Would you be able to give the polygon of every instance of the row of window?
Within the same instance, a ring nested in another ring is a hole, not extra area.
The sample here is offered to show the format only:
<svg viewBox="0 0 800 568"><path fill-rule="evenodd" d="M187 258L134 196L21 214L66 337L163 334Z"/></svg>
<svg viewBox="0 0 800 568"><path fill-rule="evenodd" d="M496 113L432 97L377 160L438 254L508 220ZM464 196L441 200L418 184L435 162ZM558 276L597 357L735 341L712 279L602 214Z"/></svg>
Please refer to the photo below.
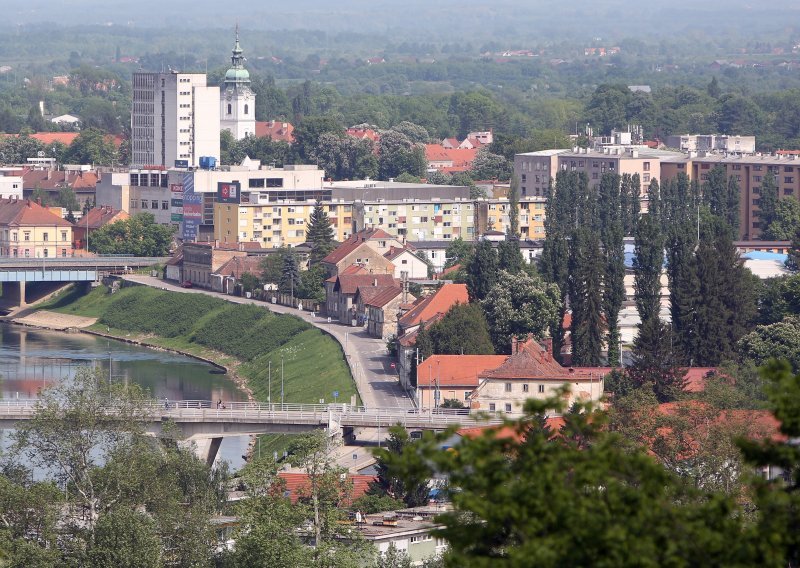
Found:
<svg viewBox="0 0 800 568"><path fill-rule="evenodd" d="M140 201L141 209L148 209L159 210L159 200L149 200L143 199ZM170 201L161 201L160 206L161 210L170 210ZM131 199L131 208L136 208L136 201Z"/></svg>
<svg viewBox="0 0 800 568"><path fill-rule="evenodd" d="M24 249L21 256L24 258L31 258L30 249ZM20 257L20 251L17 249L12 249L12 257L16 258ZM45 258L49 257L49 250L45 248L42 252L42 256ZM67 257L67 249L61 248L61 257Z"/></svg>

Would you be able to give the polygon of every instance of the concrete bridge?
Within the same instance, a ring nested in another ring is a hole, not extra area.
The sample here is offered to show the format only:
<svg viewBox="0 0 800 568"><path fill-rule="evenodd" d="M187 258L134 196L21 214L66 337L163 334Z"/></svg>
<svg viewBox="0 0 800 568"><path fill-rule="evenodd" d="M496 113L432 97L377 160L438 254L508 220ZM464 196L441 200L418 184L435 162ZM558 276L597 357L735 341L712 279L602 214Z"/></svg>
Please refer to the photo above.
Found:
<svg viewBox="0 0 800 568"><path fill-rule="evenodd" d="M185 400L165 402L152 401L147 404L140 419L149 435L162 436L162 426L169 423L176 426L185 440L196 442L199 456L210 465L214 462L223 437L272 433L295 434L323 428L334 434L341 434L346 437L352 436L356 428L377 428L386 429L399 423L409 430L443 430L454 425L470 427L503 423L501 415L490 416L470 414L468 410L440 409L434 411L370 408L345 404L265 404L245 402L230 402L219 408L211 401ZM36 399L0 400L0 430L13 428L21 421L31 420L36 411ZM108 414L113 414L113 409L109 409Z"/></svg>
<svg viewBox="0 0 800 568"><path fill-rule="evenodd" d="M145 267L164 262L169 259L165 257L142 257L109 255L83 258L72 257L12 258L0 258L0 281L3 287L3 303L22 306L26 305L26 284L41 283L93 282L108 274L122 274L132 269Z"/></svg>

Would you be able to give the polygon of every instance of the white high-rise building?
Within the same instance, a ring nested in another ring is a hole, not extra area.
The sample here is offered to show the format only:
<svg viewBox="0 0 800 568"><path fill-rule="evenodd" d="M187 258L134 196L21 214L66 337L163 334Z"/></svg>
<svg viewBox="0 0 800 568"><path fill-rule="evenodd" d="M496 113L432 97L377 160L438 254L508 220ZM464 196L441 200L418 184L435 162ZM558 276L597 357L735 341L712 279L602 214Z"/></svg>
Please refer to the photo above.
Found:
<svg viewBox="0 0 800 568"><path fill-rule="evenodd" d="M230 131L236 140L240 140L249 135L255 136L255 95L250 87L250 80L249 73L244 67L243 51L240 45L237 25L235 46L232 51L231 67L226 73L224 82L221 88L220 106L221 128Z"/></svg>
<svg viewBox="0 0 800 568"><path fill-rule="evenodd" d="M190 166L198 166L201 156L220 158L220 128L219 87L207 85L206 74L182 73L172 71L165 73L137 72L133 73L133 102L131 114L131 165L136 167L155 166L174 167L185 163Z"/></svg>

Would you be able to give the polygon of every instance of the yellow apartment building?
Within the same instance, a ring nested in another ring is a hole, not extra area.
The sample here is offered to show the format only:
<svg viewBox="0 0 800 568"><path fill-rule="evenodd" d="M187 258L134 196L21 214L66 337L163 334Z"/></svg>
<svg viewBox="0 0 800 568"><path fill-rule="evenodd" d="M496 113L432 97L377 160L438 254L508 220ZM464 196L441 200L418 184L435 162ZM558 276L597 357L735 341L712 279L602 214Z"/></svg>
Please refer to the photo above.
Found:
<svg viewBox="0 0 800 568"><path fill-rule="evenodd" d="M214 238L221 243L246 242L259 242L266 248L294 247L305 242L307 224L315 205L313 201L306 202L275 202L267 204L255 203L230 204L214 203ZM322 203L323 208L326 212L334 229L334 238L341 243L352 234L353 205L348 203Z"/></svg>
<svg viewBox="0 0 800 568"><path fill-rule="evenodd" d="M0 199L0 256L16 258L48 258L73 256L73 225L48 209L29 199Z"/></svg>

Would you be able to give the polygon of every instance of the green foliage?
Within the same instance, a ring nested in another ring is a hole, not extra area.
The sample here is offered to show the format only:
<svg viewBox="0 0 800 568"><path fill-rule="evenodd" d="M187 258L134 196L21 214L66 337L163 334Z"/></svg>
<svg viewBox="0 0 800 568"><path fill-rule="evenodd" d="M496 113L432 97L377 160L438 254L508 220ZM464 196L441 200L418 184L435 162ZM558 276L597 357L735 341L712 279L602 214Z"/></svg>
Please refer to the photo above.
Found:
<svg viewBox="0 0 800 568"><path fill-rule="evenodd" d="M757 559L755 535L746 532L733 499L717 494L706 495L695 492L640 450L627 443L618 435L604 430L606 419L602 413L586 411L564 414L565 424L556 437L543 420L549 409L560 406L558 398L547 401L527 401L525 419L507 423L519 437L495 436L491 429L479 438L462 440L454 452L441 452L440 445L452 432L426 437L404 452L410 464L412 459L428 464L428 473L434 470L449 477L454 511L438 517L444 528L435 533L449 542L448 562L458 566L563 566L692 565L700 563L713 566L746 565Z"/></svg>
<svg viewBox="0 0 800 568"><path fill-rule="evenodd" d="M800 372L800 316L790 316L779 322L768 325L757 326L754 331L742 337L737 343L736 350L743 361L748 361L760 366L766 363L773 358L788 361L795 372Z"/></svg>
<svg viewBox="0 0 800 568"><path fill-rule="evenodd" d="M462 409L466 407L463 402L457 399L445 399L440 406L442 408Z"/></svg>
<svg viewBox="0 0 800 568"><path fill-rule="evenodd" d="M284 294L290 294L294 295L294 291L300 289L302 283L296 255L290 251L286 251L283 255L282 271L279 283L279 291Z"/></svg>
<svg viewBox="0 0 800 568"><path fill-rule="evenodd" d="M312 299L320 302L324 302L325 298L324 282L327 277L327 272L321 265L317 264L312 266L307 270L300 273L300 288L296 292L297 297L305 299Z"/></svg>
<svg viewBox="0 0 800 568"><path fill-rule="evenodd" d="M89 250L99 254L127 254L135 256L150 256L155 257L168 255L174 236L174 228L167 225L156 224L154 216L149 213L139 213L127 219L108 224L92 232L89 239Z"/></svg>
<svg viewBox="0 0 800 568"><path fill-rule="evenodd" d="M403 172L419 178L425 175L427 164L423 145L415 143L404 134L394 130L382 131L379 146L379 156L378 173L379 179L387 180L391 178L398 178Z"/></svg>
<svg viewBox="0 0 800 568"><path fill-rule="evenodd" d="M389 511L395 511L406 507L405 503L400 499L396 499L388 495L370 494L365 494L354 501L351 509L354 511L359 511L365 514L371 514Z"/></svg>
<svg viewBox="0 0 800 568"><path fill-rule="evenodd" d="M105 133L97 128L90 127L82 131L76 139L71 143L62 159L67 163L86 164L104 165L111 166L115 165L118 159L118 153L115 144L107 138Z"/></svg>
<svg viewBox="0 0 800 568"><path fill-rule="evenodd" d="M488 324L493 345L497 353L511 353L512 338L524 339L529 335L537 339L543 339L558 317L559 291L555 285L546 283L538 277L530 276L523 272L512 274L503 271L483 302L483 306Z"/></svg>
<svg viewBox="0 0 800 568"><path fill-rule="evenodd" d="M87 555L90 566L100 568L156 568L162 566L161 557L161 544L156 533L155 524L151 518L143 514L125 509L117 509L100 517L95 532L95 540Z"/></svg>
<svg viewBox="0 0 800 568"><path fill-rule="evenodd" d="M795 196L788 196L779 200L775 208L774 218L770 224L764 231L762 238L769 240L792 240L800 231L800 202Z"/></svg>
<svg viewBox="0 0 800 568"><path fill-rule="evenodd" d="M473 253L473 247L472 243L466 241L461 237L459 236L448 244L445 254L446 261L445 264L445 268L448 268L458 264L464 267L469 264L470 259Z"/></svg>
<svg viewBox="0 0 800 568"><path fill-rule="evenodd" d="M448 310L444 317L427 328L420 330L417 336L417 346L423 346L422 352L424 357L434 354L463 354L467 355L480 354L494 354L494 349L490 336L487 321L482 309L478 304L456 304Z"/></svg>
<svg viewBox="0 0 800 568"><path fill-rule="evenodd" d="M663 268L664 252L663 253L664 242L658 214L660 195L657 181L650 184L649 199L649 212L640 219L635 234L635 255L633 260L634 282L634 294L637 310L642 323L658 317L661 307L661 276Z"/></svg>
<svg viewBox="0 0 800 568"><path fill-rule="evenodd" d="M377 460L375 466L377 479L369 485L368 494L382 496L386 495L403 501L407 507L416 507L427 503L430 490L429 483L432 476L425 465L421 462L410 458L413 454L407 451L414 443L404 427L398 425L390 428L390 434L384 447L372 450Z"/></svg>
<svg viewBox="0 0 800 568"><path fill-rule="evenodd" d="M259 288L259 280L256 276L249 272L245 272L241 274L239 279L243 292L252 292Z"/></svg>
<svg viewBox="0 0 800 568"><path fill-rule="evenodd" d="M679 367L680 357L673 345L673 336L670 327L660 321L658 317L654 317L639 325L638 333L633 346L633 365L627 370L632 380L637 386L651 388L660 402L668 402L680 396L685 385L685 371Z"/></svg>
<svg viewBox="0 0 800 568"><path fill-rule="evenodd" d="M466 268L467 276L467 284L470 300L472 301L483 300L497 281L498 273L498 259L497 254L491 242L482 238L474 248L474 252Z"/></svg>
<svg viewBox="0 0 800 568"><path fill-rule="evenodd" d="M485 148L480 148L472 164L471 176L476 180L490 180L507 181L511 178L513 166L505 156L494 154Z"/></svg>
<svg viewBox="0 0 800 568"><path fill-rule="evenodd" d="M329 254L334 248L334 232L328 216L321 203L317 200L307 223L306 234L306 242L312 245L311 259L311 263L314 264Z"/></svg>
<svg viewBox="0 0 800 568"><path fill-rule="evenodd" d="M768 232L773 223L777 220L777 216L779 196L779 190L777 180L772 170L768 168L762 180L760 190L758 208L759 206L759 223L762 231Z"/></svg>
<svg viewBox="0 0 800 568"><path fill-rule="evenodd" d="M603 285L603 310L608 331L607 342L609 364L617 367L620 363L620 335L618 321L625 295L624 279L625 275L624 252L624 239L625 229L623 217L624 206L620 192L620 177L615 174L604 174L601 179L598 199L599 207L600 237L603 247L605 274ZM632 216L639 216L636 212Z"/></svg>

